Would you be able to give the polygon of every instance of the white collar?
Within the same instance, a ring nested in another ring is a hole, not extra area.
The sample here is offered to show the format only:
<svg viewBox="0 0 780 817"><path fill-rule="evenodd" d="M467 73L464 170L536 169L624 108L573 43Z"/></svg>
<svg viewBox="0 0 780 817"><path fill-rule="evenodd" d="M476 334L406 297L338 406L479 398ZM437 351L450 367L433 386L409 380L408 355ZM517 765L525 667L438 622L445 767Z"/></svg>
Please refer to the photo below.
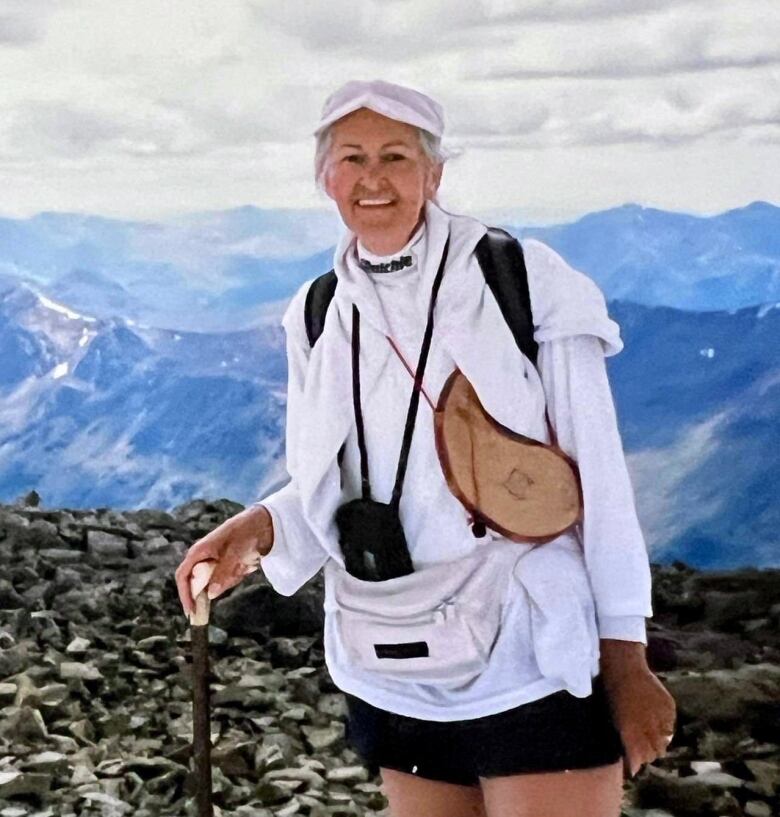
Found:
<svg viewBox="0 0 780 817"><path fill-rule="evenodd" d="M486 228L475 219L450 214L428 199L425 204L424 225L418 244L415 240L417 233L409 242L414 244L413 254L419 252L418 263L419 271L416 301L418 316L424 325L427 318L431 289L447 237L451 236L449 255L450 262L464 251L469 254ZM358 266L355 249L358 241L356 234L345 228L334 254L334 269L338 279L335 300L345 317L351 314L352 302L359 306L361 316L383 334L388 334L389 330L373 281L383 276L369 276Z"/></svg>
<svg viewBox="0 0 780 817"><path fill-rule="evenodd" d="M419 260L424 254L424 248L426 228L425 218L422 221L407 243L399 250L387 255L378 255L370 251L365 247L360 239L356 240L355 250L359 259L368 261L373 264L389 264L407 255L411 255L413 260L412 265L416 265Z"/></svg>

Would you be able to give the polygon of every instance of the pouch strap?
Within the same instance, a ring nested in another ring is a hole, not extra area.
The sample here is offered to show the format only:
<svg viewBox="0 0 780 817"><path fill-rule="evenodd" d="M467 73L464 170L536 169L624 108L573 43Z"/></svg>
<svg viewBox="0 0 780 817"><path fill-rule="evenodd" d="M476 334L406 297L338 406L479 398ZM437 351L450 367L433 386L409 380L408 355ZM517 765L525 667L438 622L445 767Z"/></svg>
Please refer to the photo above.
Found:
<svg viewBox="0 0 780 817"><path fill-rule="evenodd" d="M448 235L437 272L433 283L425 332L421 348L406 420L394 487L390 504L398 511L406 471L419 401L419 396L432 338L435 306L447 259L450 239ZM353 400L361 464L361 479L362 495L364 499L371 498L371 494L367 454L361 406L359 366L360 332L360 315L357 307L353 302L352 323L352 362Z"/></svg>
<svg viewBox="0 0 780 817"><path fill-rule="evenodd" d="M360 396L360 381L359 360L360 338L359 340L360 319L358 307L353 302L352 321L352 369L353 391L353 406L356 420L358 443L360 454L362 499L369 499L371 495L366 447Z"/></svg>

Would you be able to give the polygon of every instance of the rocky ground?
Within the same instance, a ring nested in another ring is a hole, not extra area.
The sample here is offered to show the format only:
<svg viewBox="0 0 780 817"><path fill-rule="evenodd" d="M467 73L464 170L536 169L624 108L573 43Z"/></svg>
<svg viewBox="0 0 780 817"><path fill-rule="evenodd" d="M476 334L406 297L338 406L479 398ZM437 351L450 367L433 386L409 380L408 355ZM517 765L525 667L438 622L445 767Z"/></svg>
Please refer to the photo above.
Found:
<svg viewBox="0 0 780 817"><path fill-rule="evenodd" d="M172 572L190 544L243 507L229 501L188 503L172 511L45 510L34 494L12 505L0 505L0 817L74 817L82 815L157 817L194 814L190 750L192 722L188 627L177 598ZM701 573L679 563L653 567L656 617L649 624L648 660L678 702L678 731L668 753L625 784L625 816L771 817L780 813L780 570ZM257 573L213 607L211 632L214 789L218 815L385 815L387 805L376 780L345 743L343 698L324 667L321 637L321 583L317 578L292 598L278 596Z"/></svg>

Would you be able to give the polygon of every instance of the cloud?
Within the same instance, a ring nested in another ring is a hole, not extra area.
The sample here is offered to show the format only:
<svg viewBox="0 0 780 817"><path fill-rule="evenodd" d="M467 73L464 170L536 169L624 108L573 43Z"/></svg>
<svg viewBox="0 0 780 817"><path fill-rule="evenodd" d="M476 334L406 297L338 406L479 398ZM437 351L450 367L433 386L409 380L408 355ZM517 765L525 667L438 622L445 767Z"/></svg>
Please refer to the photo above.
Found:
<svg viewBox="0 0 780 817"><path fill-rule="evenodd" d="M417 0L331 0L327 3L314 4L306 0L286 0L283 4L272 0L248 0L258 19L303 41L311 49L363 55L377 62L397 59L399 53L411 58L422 57L431 51L437 52L470 38L484 43L485 28L490 28L497 39L510 27L536 23L572 22L616 18L628 18L696 3L696 0L597 0L508 0L501 2L478 0L468 3L454 3L449 0L428 0L422 3Z"/></svg>
<svg viewBox="0 0 780 817"><path fill-rule="evenodd" d="M619 164L629 155L659 159L660 174L670 151L723 151L738 168L755 167L780 139L777 102L780 98L780 21L770 0L522 0L480 0L461 4L446 0L329 0L328 4L299 0L243 0L233 3L144 0L0 0L0 183L7 207L41 198L41 209L72 201L100 210L101 186L106 208L117 211L116 189L122 188L138 214L146 189L152 201L205 207L261 202L266 206L322 206L311 180L312 132L325 97L346 79L380 77L420 88L445 106L449 146L467 148L468 182L459 187L461 199L489 197L496 206L506 205L502 171L488 178L482 166L495 162L549 168L583 152L607 156L634 185L652 183ZM767 173L760 180L729 181L732 190L762 187L756 197L775 199ZM597 199L602 179L589 178L581 201Z"/></svg>
<svg viewBox="0 0 780 817"><path fill-rule="evenodd" d="M128 109L116 108L112 110L73 104L35 101L19 107L8 117L5 132L0 135L0 156L40 156L70 158L91 157L107 154L132 155L141 157L153 155L181 155L191 153L199 146L203 147L204 140L180 117L168 111L141 106Z"/></svg>
<svg viewBox="0 0 780 817"><path fill-rule="evenodd" d="M0 46L24 46L41 40L45 34L47 19L54 7L53 0L4 0L3 6L0 10Z"/></svg>
<svg viewBox="0 0 780 817"><path fill-rule="evenodd" d="M495 126L486 113L466 106L457 111L451 134L452 140L461 148L497 150L509 149L541 151L556 147L601 146L640 143L661 148L704 140L738 141L742 139L774 141L780 132L780 98L769 91L773 84L758 82L748 88L728 83L715 91L705 83L690 87L682 85L665 86L665 82L653 79L633 88L633 93L628 95L615 94L606 99L593 84L567 90L544 106L535 101L533 92L508 89L500 83L497 91L485 89L482 99L493 98L499 118ZM472 128L474 122L483 123Z"/></svg>
<svg viewBox="0 0 780 817"><path fill-rule="evenodd" d="M724 12L721 16L700 14L695 7L679 7L668 13L645 18L640 26L630 19L590 20L574 25L545 26L531 32L516 28L514 46L485 51L485 59L475 69L475 77L494 80L611 79L631 80L636 78L668 76L733 69L760 69L780 64L780 15L769 16L758 25L746 24L743 10L737 3L735 11ZM748 2L740 5L754 8L756 3Z"/></svg>
<svg viewBox="0 0 780 817"><path fill-rule="evenodd" d="M707 58L682 56L661 61L654 58L648 60L636 55L611 56L608 60L594 65L578 65L573 68L535 69L531 68L485 71L481 77L488 79L513 79L520 80L570 78L585 79L630 79L722 70L732 68L745 68L750 69L780 65L780 53L766 53L747 56L726 56Z"/></svg>

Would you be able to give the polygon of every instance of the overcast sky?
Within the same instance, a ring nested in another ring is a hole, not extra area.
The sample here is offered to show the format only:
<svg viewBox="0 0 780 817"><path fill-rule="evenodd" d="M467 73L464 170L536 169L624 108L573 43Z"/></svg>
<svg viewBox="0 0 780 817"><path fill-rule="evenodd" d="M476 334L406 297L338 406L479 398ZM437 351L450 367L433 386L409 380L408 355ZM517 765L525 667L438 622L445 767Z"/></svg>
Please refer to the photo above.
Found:
<svg viewBox="0 0 780 817"><path fill-rule="evenodd" d="M593 210L632 202L679 211L712 214L759 199L780 203L780 2L767 0L322 0L0 0L0 215L21 216L44 210L66 210L126 217L156 218L179 212L253 204L263 207L327 207L312 180L313 131L325 97L345 80L379 78L409 84L436 97L445 107L450 148L462 151L446 168L439 199L450 210L479 214L507 210L528 224L567 220Z"/></svg>

